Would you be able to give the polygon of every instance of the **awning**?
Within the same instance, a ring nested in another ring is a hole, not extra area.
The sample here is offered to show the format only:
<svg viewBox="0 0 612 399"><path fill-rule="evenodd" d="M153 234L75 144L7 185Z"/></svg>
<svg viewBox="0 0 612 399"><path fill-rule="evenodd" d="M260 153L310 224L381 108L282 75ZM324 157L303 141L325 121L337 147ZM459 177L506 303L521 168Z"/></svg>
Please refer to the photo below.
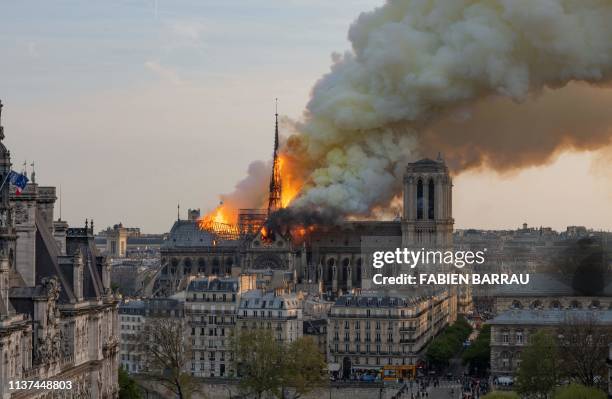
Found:
<svg viewBox="0 0 612 399"><path fill-rule="evenodd" d="M340 365L339 363L328 363L328 370L333 372L334 371L339 371L341 366Z"/></svg>

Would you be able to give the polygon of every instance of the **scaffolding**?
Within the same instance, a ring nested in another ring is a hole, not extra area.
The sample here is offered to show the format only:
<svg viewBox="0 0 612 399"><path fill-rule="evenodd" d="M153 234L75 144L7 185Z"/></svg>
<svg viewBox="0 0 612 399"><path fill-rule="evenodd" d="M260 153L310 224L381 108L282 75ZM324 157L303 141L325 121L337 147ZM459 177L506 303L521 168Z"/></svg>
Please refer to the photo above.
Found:
<svg viewBox="0 0 612 399"><path fill-rule="evenodd" d="M235 225L217 222L210 220L204 220L206 219L200 221L199 226L202 230L205 230L215 235L218 239L225 240L235 240L239 239L240 235L238 228Z"/></svg>
<svg viewBox="0 0 612 399"><path fill-rule="evenodd" d="M268 215L267 209L240 209L238 219L238 231L241 236L246 236L250 235L255 234L261 230L267 219Z"/></svg>

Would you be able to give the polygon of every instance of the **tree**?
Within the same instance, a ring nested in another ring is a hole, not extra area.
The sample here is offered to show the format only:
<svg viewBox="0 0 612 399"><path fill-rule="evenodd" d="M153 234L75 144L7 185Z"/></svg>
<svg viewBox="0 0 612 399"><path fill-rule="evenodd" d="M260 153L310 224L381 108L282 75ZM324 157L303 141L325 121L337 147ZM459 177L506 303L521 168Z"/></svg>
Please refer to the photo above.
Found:
<svg viewBox="0 0 612 399"><path fill-rule="evenodd" d="M607 373L606 357L610 335L608 329L602 326L594 314L584 316L570 315L558 329L558 344L563 362L565 375L585 386L594 386L605 382Z"/></svg>
<svg viewBox="0 0 612 399"><path fill-rule="evenodd" d="M531 336L529 345L523 350L521 358L521 363L517 373L516 384L518 393L527 397L546 398L550 392L554 389L559 380L559 358L556 343L553 337L542 329Z"/></svg>
<svg viewBox="0 0 612 399"><path fill-rule="evenodd" d="M587 387L582 385L576 384L572 384L565 387L558 389L555 393L553 397L555 399L606 399L607 395L602 391L592 387Z"/></svg>
<svg viewBox="0 0 612 399"><path fill-rule="evenodd" d="M181 399L188 399L195 388L195 384L190 374L183 372L191 355L191 347L189 341L185 339L185 325L183 320L166 318L152 318L145 323L144 328L139 337L139 342L145 354L147 367L145 374L150 378L159 382Z"/></svg>
<svg viewBox="0 0 612 399"><path fill-rule="evenodd" d="M280 398L291 398L296 399L318 387L322 386L326 381L325 369L326 365L324 358L319 352L316 343L309 337L302 337L287 345L283 344L275 339L271 331L263 329L241 331L233 340L233 344L235 356L235 367L240 378L240 389L246 395L253 395L259 399L265 394L271 394Z"/></svg>
<svg viewBox="0 0 612 399"><path fill-rule="evenodd" d="M288 386L293 388L293 394L292 398L296 399L327 383L325 370L327 365L323 356L319 351L316 342L310 337L301 337L289 345L286 355L284 358L285 361L283 377L283 385ZM282 392L283 398L285 394L284 388Z"/></svg>
<svg viewBox="0 0 612 399"><path fill-rule="evenodd" d="M141 399L142 397L139 389L136 383L125 370L120 366L118 371L119 393L119 399Z"/></svg>
<svg viewBox="0 0 612 399"><path fill-rule="evenodd" d="M235 368L240 378L239 388L247 395L253 395L259 399L266 393L271 393L278 396L281 390L282 384L282 379L281 372L284 352L270 331L262 329L240 331L233 340Z"/></svg>
<svg viewBox="0 0 612 399"><path fill-rule="evenodd" d="M448 364L449 361L455 354L461 350L463 343L469 336L472 330L472 329L468 322L464 319L460 318L452 325L448 327L437 337L431 342L427 349L426 356L428 361L437 368L441 368Z"/></svg>
<svg viewBox="0 0 612 399"><path fill-rule="evenodd" d="M519 399L519 397L516 393L512 392L506 392L494 391L482 397L482 399Z"/></svg>
<svg viewBox="0 0 612 399"><path fill-rule="evenodd" d="M483 376L490 367L490 325L484 325L482 328L477 338L470 347L466 349L462 356L463 363L469 365L470 371L473 374L477 373Z"/></svg>

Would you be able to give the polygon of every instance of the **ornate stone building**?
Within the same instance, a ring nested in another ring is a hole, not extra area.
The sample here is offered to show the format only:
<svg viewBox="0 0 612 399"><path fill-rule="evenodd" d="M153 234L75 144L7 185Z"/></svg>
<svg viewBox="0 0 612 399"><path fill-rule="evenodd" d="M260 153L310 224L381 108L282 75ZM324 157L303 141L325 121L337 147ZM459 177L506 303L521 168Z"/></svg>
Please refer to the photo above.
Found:
<svg viewBox="0 0 612 399"><path fill-rule="evenodd" d="M298 288L305 291L321 293L330 297L372 288L371 282L373 270L369 265L368 248L395 248L404 246L414 248L428 247L442 249L452 249L453 230L452 205L452 181L447 167L442 159L434 160L424 159L407 165L404 180L404 208L402 217L392 221L348 221L339 226L330 226L308 233L303 240L297 240L289 235L276 234L271 241L268 236L263 238L261 229L249 230L238 227L235 233L220 233L212 229L201 229L196 218L176 221L161 249L161 267L151 292L160 296L170 295L186 288L190 278L195 275L236 275L257 270L271 270L291 273ZM471 293L466 290L459 292L459 305L463 313L471 307Z"/></svg>
<svg viewBox="0 0 612 399"><path fill-rule="evenodd" d="M2 142L5 133L0 125L0 181L6 181L0 190L0 395L1 399L32 398L118 398L117 371L117 302L110 289L110 265L105 258L99 256L94 245L93 224L86 223L84 228L68 228L64 221L53 221L55 187L38 187L34 174L21 196L12 195L13 188L5 179L11 168L10 154ZM13 389L16 381L45 380L69 381L70 389L62 390L32 389Z"/></svg>

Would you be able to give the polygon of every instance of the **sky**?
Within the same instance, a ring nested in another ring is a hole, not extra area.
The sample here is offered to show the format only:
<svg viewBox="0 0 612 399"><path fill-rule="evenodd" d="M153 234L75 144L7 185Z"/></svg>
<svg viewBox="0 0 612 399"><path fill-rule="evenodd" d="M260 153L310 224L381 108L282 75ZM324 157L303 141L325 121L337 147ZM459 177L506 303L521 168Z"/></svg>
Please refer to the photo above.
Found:
<svg viewBox="0 0 612 399"><path fill-rule="evenodd" d="M120 222L150 232L167 232L177 216L177 203L184 219L188 208L212 209L219 202L219 194L229 192L244 175L250 161L272 157L274 98L279 97L279 113L299 120L314 83L330 69L332 53L348 50L347 29L358 14L381 4L382 0L266 0L204 1L134 0L97 2L25 1L3 3L0 15L0 97L4 104L2 123L5 128L5 143L11 152L14 169L20 170L24 161L35 163L37 184L62 187L62 217L75 227L93 218L98 229ZM600 154L572 153L562 154L549 165L504 175L483 171L470 172L454 178L454 214L457 228L515 228L522 223L564 229L568 225L584 225L599 229L612 229L612 179L602 171Z"/></svg>

